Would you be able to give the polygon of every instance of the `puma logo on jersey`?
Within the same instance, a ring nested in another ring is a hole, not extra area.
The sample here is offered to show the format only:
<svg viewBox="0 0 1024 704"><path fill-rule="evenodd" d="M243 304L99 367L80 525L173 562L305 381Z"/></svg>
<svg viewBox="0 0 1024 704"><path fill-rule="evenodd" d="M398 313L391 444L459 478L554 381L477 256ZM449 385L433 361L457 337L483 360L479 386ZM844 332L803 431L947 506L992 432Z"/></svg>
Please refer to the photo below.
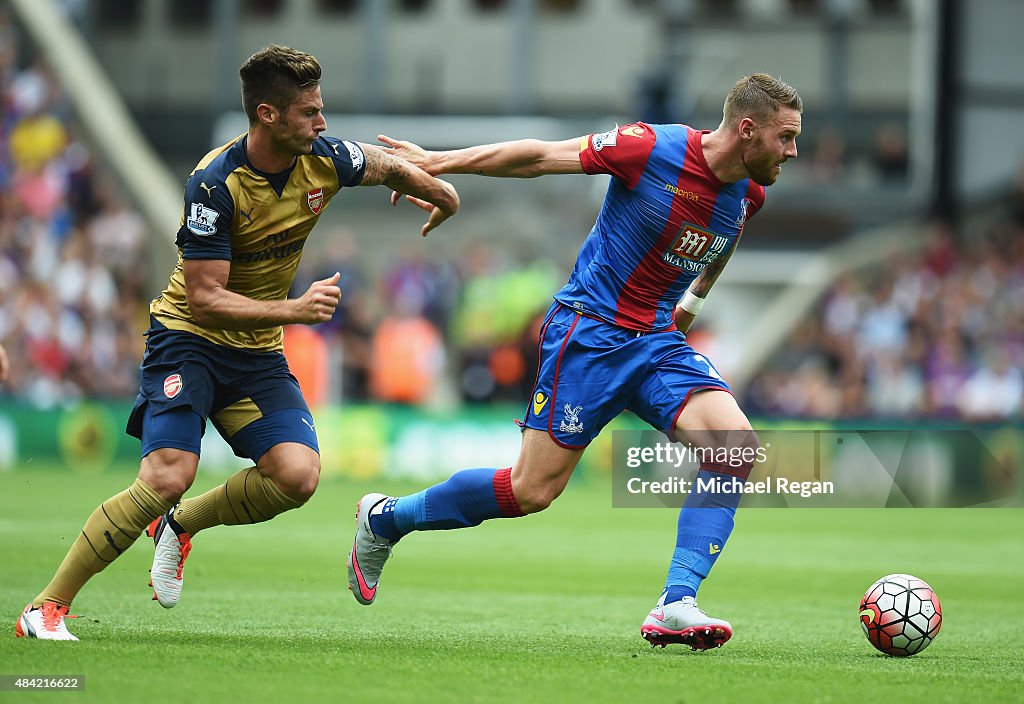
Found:
<svg viewBox="0 0 1024 704"><path fill-rule="evenodd" d="M200 182L200 187L204 189L207 193L208 197L212 197L212 190L216 189L218 185L211 186L207 186L204 182Z"/></svg>

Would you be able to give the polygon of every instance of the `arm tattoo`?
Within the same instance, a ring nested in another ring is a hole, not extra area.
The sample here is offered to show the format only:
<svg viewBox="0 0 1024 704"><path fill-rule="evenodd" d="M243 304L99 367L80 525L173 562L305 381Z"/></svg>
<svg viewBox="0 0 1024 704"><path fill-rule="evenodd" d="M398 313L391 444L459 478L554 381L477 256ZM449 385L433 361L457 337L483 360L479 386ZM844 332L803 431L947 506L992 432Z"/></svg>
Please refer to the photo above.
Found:
<svg viewBox="0 0 1024 704"><path fill-rule="evenodd" d="M692 294L701 298L705 298L739 245L740 239L742 236L742 231L738 236L730 251L724 256L719 257L708 265L701 273L691 284L689 288Z"/></svg>
<svg viewBox="0 0 1024 704"><path fill-rule="evenodd" d="M404 182L412 172L406 162L376 149L364 149L365 163L365 170L361 185L371 186Z"/></svg>
<svg viewBox="0 0 1024 704"><path fill-rule="evenodd" d="M705 268L689 287L689 289L696 297L705 298L717 279L723 269L728 257L726 256L717 259Z"/></svg>

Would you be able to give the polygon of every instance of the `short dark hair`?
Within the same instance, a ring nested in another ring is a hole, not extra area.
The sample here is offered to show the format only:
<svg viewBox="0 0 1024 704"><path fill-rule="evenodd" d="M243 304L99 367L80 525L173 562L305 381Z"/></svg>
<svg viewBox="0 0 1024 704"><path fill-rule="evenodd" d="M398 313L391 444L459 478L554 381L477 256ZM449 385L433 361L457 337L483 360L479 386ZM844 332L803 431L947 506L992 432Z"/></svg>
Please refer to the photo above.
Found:
<svg viewBox="0 0 1024 704"><path fill-rule="evenodd" d="M735 125L744 117L751 117L759 121L767 120L785 106L803 112L803 102L795 89L788 84L765 73L755 73L740 79L730 91L725 100L723 111L723 122L728 125Z"/></svg>
<svg viewBox="0 0 1024 704"><path fill-rule="evenodd" d="M283 111L294 101L300 92L316 86L321 79L321 67L315 57L305 52L279 45L271 45L252 55L241 67L239 73L242 86L242 102L250 124L258 122L257 108L262 102L272 105Z"/></svg>

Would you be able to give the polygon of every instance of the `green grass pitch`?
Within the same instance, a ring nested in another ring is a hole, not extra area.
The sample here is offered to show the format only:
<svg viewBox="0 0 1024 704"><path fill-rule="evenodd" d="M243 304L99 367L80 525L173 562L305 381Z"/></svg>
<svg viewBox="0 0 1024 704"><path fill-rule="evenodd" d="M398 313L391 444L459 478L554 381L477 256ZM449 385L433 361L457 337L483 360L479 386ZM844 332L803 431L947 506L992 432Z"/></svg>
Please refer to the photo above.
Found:
<svg viewBox="0 0 1024 704"><path fill-rule="evenodd" d="M82 615L69 626L83 641L69 644L14 639L13 628L19 610L45 584L91 509L132 481L127 471L87 477L45 469L0 474L0 600L8 634L0 639L0 674L86 676L84 692L0 695L0 700L108 702L647 702L908 702L1024 701L1024 514L1019 510L740 510L734 535L700 597L704 608L733 622L736 637L722 649L697 654L679 646L653 650L639 637L639 625L659 593L674 539L675 511L612 509L608 482L594 476L575 481L549 511L526 519L494 521L472 530L409 536L396 550L373 607L360 607L347 591L344 562L352 535L355 501L368 489L405 493L416 486L325 481L308 506L263 525L215 529L196 537L181 604L173 611L158 607L146 585L152 545L145 539L83 589L71 611ZM861 633L857 615L858 600L872 581L890 572L910 572L930 582L942 600L945 621L939 637L923 654L907 659L888 658L873 650ZM201 475L194 492L220 482Z"/></svg>

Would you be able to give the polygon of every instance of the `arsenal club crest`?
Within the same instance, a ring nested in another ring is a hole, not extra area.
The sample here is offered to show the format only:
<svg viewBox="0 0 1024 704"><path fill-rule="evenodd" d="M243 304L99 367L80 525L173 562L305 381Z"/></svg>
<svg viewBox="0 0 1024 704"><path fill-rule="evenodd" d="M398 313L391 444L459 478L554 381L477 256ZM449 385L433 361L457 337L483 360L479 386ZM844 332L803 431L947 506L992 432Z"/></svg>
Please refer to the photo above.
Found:
<svg viewBox="0 0 1024 704"><path fill-rule="evenodd" d="M172 399L177 396L183 387L183 382L181 374L174 374L164 378L163 386L164 393L167 398Z"/></svg>
<svg viewBox="0 0 1024 704"><path fill-rule="evenodd" d="M307 192L307 203L310 210L314 215L319 215L324 203L324 196L323 187Z"/></svg>

